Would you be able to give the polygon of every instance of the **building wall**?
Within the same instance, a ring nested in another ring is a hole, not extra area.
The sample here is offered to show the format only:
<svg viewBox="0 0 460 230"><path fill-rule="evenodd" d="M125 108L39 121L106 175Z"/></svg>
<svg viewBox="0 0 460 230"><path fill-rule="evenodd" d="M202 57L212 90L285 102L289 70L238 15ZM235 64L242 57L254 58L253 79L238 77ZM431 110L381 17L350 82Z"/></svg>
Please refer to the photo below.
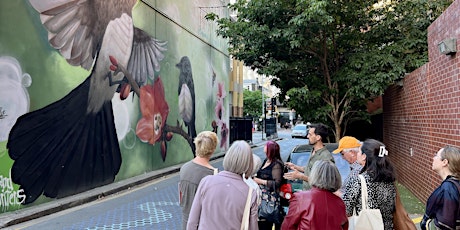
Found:
<svg viewBox="0 0 460 230"><path fill-rule="evenodd" d="M244 80L253 80L257 82L257 86L261 86L260 85L264 87L264 96L265 94L268 98L275 97L276 97L280 91L281 90L276 87L272 85L271 84L272 76L261 75L257 73L257 71L251 69L250 67L244 66L244 75L243 73ZM245 89L247 89L247 86L244 86ZM258 91L258 88L254 89Z"/></svg>
<svg viewBox="0 0 460 230"><path fill-rule="evenodd" d="M460 22L457 15L460 10L460 1L455 1L428 29L428 42L429 62L415 71L407 75L403 81L403 86L394 85L387 90L383 96L384 128L384 142L388 147L390 158L397 168L399 182L403 184L420 199L425 202L433 190L440 184L441 180L431 168L433 156L438 150L446 145L460 146L460 60L458 54L450 55L441 54L438 48L438 43L447 38L455 38L460 41Z"/></svg>
<svg viewBox="0 0 460 230"><path fill-rule="evenodd" d="M111 103L104 118L93 120L89 117L95 114L84 105L95 98L106 96L102 94L87 100L92 93L117 89L105 83L84 92L86 79L92 80L96 69L105 74L111 73L108 58L100 66L84 69L80 65L72 66L63 56L69 54L64 47L61 51L52 47L49 40L52 36L43 25L37 8L46 8L48 3L57 4L64 2L47 0L35 1L39 6L34 8L29 0L1 1L0 9L0 213L23 208L24 200L29 191L37 191L38 199L32 196L30 205L40 204L56 198L71 195L68 191L81 191L188 161L193 158L193 138L192 125L198 133L205 130L213 130L218 133L219 143L216 153L228 149L229 105L232 96L228 94L230 66L227 41L215 35L216 24L203 19L207 13L213 12L222 17L228 16L227 0L164 1L150 0L137 1L131 11L133 24L163 45L161 52L164 57L158 59L159 67L140 84L140 96L131 92L125 100L120 100L120 93L111 93L104 105ZM187 84L195 99L186 102L178 96L183 89L180 78L186 76L194 81L194 89ZM84 15L74 15L74 19L98 17L102 21L108 8L90 10ZM118 54L125 50L111 46L102 48L105 54ZM40 186L33 185L33 179L50 190L55 185L59 190L40 191ZM126 35L123 30L111 35L110 40L117 40ZM192 103L195 107L194 120L185 111L190 111ZM104 124L110 128L96 135L99 126ZM23 135L10 135L13 127ZM78 135L70 134L79 129L86 130ZM180 66L187 58L191 64ZM66 103L67 100L81 102L81 104ZM94 127L87 127L88 121L94 122ZM62 151L55 151L55 146L61 146ZM58 29L59 22L51 22ZM119 7L125 1L116 1ZM159 114L164 121L156 120ZM46 122L46 128L39 125ZM58 173L41 174L50 171ZM34 175L42 175L38 180ZM100 28L95 33L105 30ZM51 176L53 181L46 181ZM73 182L80 179L80 184ZM119 64L124 62L118 58ZM111 163L106 159L114 159ZM56 126L60 122L64 124Z"/></svg>

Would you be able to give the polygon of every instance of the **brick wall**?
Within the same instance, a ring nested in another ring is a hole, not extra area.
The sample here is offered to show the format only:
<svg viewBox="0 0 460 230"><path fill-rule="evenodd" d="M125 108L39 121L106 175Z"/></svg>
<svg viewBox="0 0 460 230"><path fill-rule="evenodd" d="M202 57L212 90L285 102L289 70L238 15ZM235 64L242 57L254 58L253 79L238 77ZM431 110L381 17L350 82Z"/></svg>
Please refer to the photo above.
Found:
<svg viewBox="0 0 460 230"><path fill-rule="evenodd" d="M431 170L433 156L442 146L449 145L460 147L460 54L459 48L460 38L460 1L456 0L428 29L428 42L429 62L404 78L402 87L395 85L388 88L383 97L383 122L384 126L383 141L388 147L389 155L392 161L396 165L399 181L415 194L423 203L441 181L437 173ZM437 44L447 38L456 38L458 54L451 55L440 54Z"/></svg>

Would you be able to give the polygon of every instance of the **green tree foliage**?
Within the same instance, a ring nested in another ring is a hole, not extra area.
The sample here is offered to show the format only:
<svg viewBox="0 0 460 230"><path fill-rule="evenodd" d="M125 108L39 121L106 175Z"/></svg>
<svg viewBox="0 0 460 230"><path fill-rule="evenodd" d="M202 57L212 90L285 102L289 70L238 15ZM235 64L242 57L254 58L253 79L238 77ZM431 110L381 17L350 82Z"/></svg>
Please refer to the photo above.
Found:
<svg viewBox="0 0 460 230"><path fill-rule="evenodd" d="M218 22L217 34L229 40L231 55L262 74L275 76L271 83L281 89L280 99L288 96L287 106L296 110L305 120L330 124L337 140L342 136L348 123L354 119L366 119L364 107L366 102L382 94L387 87L427 62L427 28L453 0L385 0L379 1L353 0L238 0L235 4L229 5L230 9L237 12L237 18L219 18L214 14L208 14L206 18Z"/></svg>
<svg viewBox="0 0 460 230"><path fill-rule="evenodd" d="M252 91L245 89L244 88L243 95L243 105L244 103L243 110L243 114L246 115L253 117L260 117L262 114L262 95L261 91L257 90L258 91Z"/></svg>

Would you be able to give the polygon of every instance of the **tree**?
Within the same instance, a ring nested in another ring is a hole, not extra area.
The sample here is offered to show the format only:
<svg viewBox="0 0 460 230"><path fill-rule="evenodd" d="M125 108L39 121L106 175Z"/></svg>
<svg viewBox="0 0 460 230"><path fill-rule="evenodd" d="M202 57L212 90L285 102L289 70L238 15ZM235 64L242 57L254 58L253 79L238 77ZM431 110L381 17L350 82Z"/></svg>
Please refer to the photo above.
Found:
<svg viewBox="0 0 460 230"><path fill-rule="evenodd" d="M263 114L262 111L262 95L261 91L252 91L245 89L244 88L243 95L243 105L244 103L243 110L243 114L253 117L259 117Z"/></svg>
<svg viewBox="0 0 460 230"><path fill-rule="evenodd" d="M217 34L228 39L230 44L229 53L261 74L275 76L271 83L281 89L280 99L288 95L287 105L307 120L323 122L332 126L337 142L344 133L347 124L354 119L366 119L366 114L363 109L366 102L382 94L387 87L427 62L427 28L453 0L383 0L378 2L363 0L240 0L228 6L237 13L237 18L219 18L214 14L208 14L207 19L216 21L218 25Z"/></svg>

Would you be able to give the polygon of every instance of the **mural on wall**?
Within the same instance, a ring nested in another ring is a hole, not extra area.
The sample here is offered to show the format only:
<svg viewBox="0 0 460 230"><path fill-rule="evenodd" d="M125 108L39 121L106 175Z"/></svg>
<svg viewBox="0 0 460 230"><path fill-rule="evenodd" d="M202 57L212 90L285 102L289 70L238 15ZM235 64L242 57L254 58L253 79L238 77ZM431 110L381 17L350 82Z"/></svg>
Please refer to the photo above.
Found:
<svg viewBox="0 0 460 230"><path fill-rule="evenodd" d="M179 102L179 112L184 122L188 129L188 134L191 138L195 138L197 135L195 127L195 94L193 78L192 73L192 67L189 59L187 56L183 56L177 65L175 66L180 69L179 82L178 90ZM193 144L193 148L195 151L195 147Z"/></svg>
<svg viewBox="0 0 460 230"><path fill-rule="evenodd" d="M220 127L220 135L221 139L220 146L222 148L226 148L227 144L228 137L228 133L229 131L227 127L227 123L225 121L223 116L225 112L224 102L226 95L225 87L223 83L218 83L218 88L216 104L215 109L216 120L212 123L214 133L218 133Z"/></svg>
<svg viewBox="0 0 460 230"><path fill-rule="evenodd" d="M20 185L20 189L24 189L26 197L25 204L35 201L42 193L47 197L60 198L113 182L122 162L115 126L111 100L115 92L119 90L121 98L126 98L131 91L139 93L139 86L145 85L147 77L154 78L154 71L160 71L159 63L163 58L166 43L156 40L143 31L133 26L131 10L136 0L120 1L117 5L107 1L93 1L100 4L95 7L91 2L79 3L75 1L60 2L36 0L30 0L31 5L41 14L41 21L49 33L49 41L52 47L59 50L63 57L72 65L79 65L86 69L91 69L91 74L86 80L62 99L39 110L34 111L20 117L10 132L7 148L10 156L14 161L11 174L14 182Z"/></svg>
<svg viewBox="0 0 460 230"><path fill-rule="evenodd" d="M177 28L177 23L172 23L162 16L156 17L145 2L134 0L119 1L114 5L110 1L26 0L27 4L12 2L7 4L22 5L40 15L39 21L31 22L37 29L37 37L47 34L46 45L51 48L42 53L52 61L35 60L27 54L3 44L7 39L0 35L0 80L4 79L0 88L0 112L0 181L4 186L0 188L0 203L1 211L9 210L13 206L42 202L48 199L65 197L136 175L186 161L194 157L195 149L193 139L201 130L212 130L220 135L220 151L228 149L228 117L225 86L229 69L228 57L220 51L209 49L209 44L183 33L184 28ZM61 97L47 96L61 89L60 82L82 74L75 84L66 84L71 89ZM85 71L78 72L58 63L60 59ZM199 45L184 48L182 40L187 40ZM205 90L195 91L196 82ZM43 47L44 41L36 40L37 46ZM10 205L2 201L8 194L9 199ZM144 24L153 21L148 17L154 17L156 22ZM49 97L48 103L39 104Z"/></svg>
<svg viewBox="0 0 460 230"><path fill-rule="evenodd" d="M18 61L12 57L4 56L0 58L0 82L3 84L0 84L0 118L2 121L0 124L0 141L4 141L8 139L8 134L15 123L17 118L29 111L29 105L30 101L28 92L26 88L30 86L32 82L31 76L26 73L22 74L22 69Z"/></svg>
<svg viewBox="0 0 460 230"><path fill-rule="evenodd" d="M7 140L9 132L15 123L17 118L29 111L29 105L30 101L28 92L26 88L30 86L33 81L28 73L22 73L22 69L18 61L12 57L4 56L0 58L0 116L0 142ZM22 189L15 190L13 184L11 177L11 172L9 169L7 175L0 175L0 206L2 211L4 211L11 207L17 206L25 202L24 190ZM0 146L0 158L6 155L6 150L3 150Z"/></svg>

